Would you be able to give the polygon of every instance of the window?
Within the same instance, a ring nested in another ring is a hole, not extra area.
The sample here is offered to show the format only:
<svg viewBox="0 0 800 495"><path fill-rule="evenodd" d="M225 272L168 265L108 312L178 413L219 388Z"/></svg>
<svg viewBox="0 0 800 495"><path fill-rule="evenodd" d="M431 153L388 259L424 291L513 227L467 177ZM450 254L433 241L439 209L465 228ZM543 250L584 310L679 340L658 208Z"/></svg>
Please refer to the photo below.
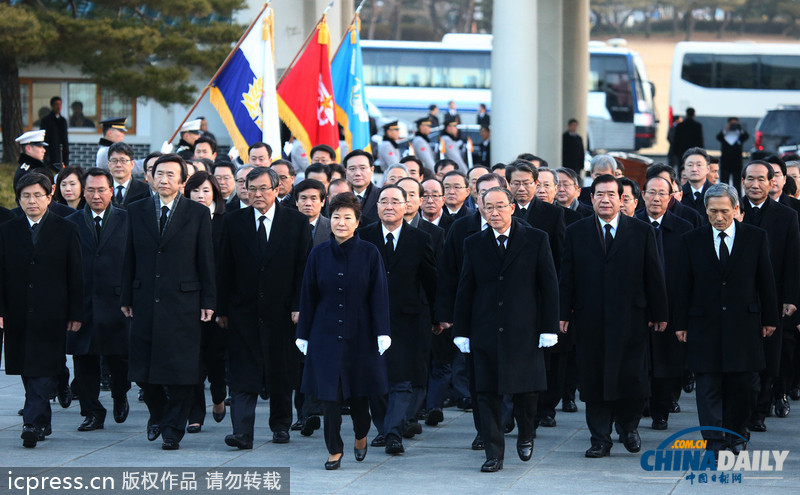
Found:
<svg viewBox="0 0 800 495"><path fill-rule="evenodd" d="M717 55L715 59L716 70L714 87L723 88L756 89L756 77L758 62L758 57L754 55Z"/></svg>
<svg viewBox="0 0 800 495"><path fill-rule="evenodd" d="M101 131L99 122L108 118L119 117L127 117L128 134L135 134L135 99L120 96L109 89L100 87L95 82L75 80L71 81L45 80L20 78L20 99L23 127L27 131L39 128L41 118L50 112L50 100L54 95L62 98L62 114L67 119L70 132L96 133Z"/></svg>
<svg viewBox="0 0 800 495"><path fill-rule="evenodd" d="M761 55L761 67L759 83L760 87L765 89L782 90L795 90L800 89L800 56L783 56Z"/></svg>
<svg viewBox="0 0 800 495"><path fill-rule="evenodd" d="M681 78L686 81L704 87L712 87L712 55L708 54L686 54L684 57Z"/></svg>
<svg viewBox="0 0 800 495"><path fill-rule="evenodd" d="M381 86L423 87L491 89L491 54L487 51L466 52L462 51L427 50L404 50L371 48L363 50L365 84Z"/></svg>
<svg viewBox="0 0 800 495"><path fill-rule="evenodd" d="M612 55L592 54L590 58L589 91L606 93L606 107L614 122L633 122L634 106L632 88L627 56L621 55Z"/></svg>
<svg viewBox="0 0 800 495"><path fill-rule="evenodd" d="M684 59L681 77L685 81L707 88L740 89L784 90L795 90L800 89L800 56L784 55L731 55L687 54Z"/></svg>

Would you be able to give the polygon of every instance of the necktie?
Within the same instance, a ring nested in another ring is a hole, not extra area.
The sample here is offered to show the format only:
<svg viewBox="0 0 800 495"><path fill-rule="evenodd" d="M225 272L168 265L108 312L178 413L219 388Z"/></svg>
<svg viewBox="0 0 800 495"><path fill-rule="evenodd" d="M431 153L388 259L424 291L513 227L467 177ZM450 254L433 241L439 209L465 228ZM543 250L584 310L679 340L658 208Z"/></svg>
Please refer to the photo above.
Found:
<svg viewBox="0 0 800 495"><path fill-rule="evenodd" d="M611 245L613 241L613 237L611 233L612 226L609 224L604 225L605 231L605 249L607 254L610 251Z"/></svg>
<svg viewBox="0 0 800 495"><path fill-rule="evenodd" d="M725 241L727 234L724 232L719 232L718 236L720 240L719 254L719 258L720 264L724 267L728 260L729 256L729 252L728 247Z"/></svg>
<svg viewBox="0 0 800 495"><path fill-rule="evenodd" d="M123 191L124 187L123 185L119 185L115 188L117 189L116 197L116 201L118 204L122 204L123 200Z"/></svg>
<svg viewBox="0 0 800 495"><path fill-rule="evenodd" d="M258 243L262 255L266 252L267 244L267 239L266 228L264 223L266 219L266 215L261 215L258 220L259 220L259 226L257 231Z"/></svg>
<svg viewBox="0 0 800 495"><path fill-rule="evenodd" d="M159 225L160 225L160 233L163 233L168 217L169 207L165 205L161 207L161 213Z"/></svg>
<svg viewBox="0 0 800 495"><path fill-rule="evenodd" d="M521 217L525 217L527 210L527 208L521 207L519 208L518 209L518 215Z"/></svg>
<svg viewBox="0 0 800 495"><path fill-rule="evenodd" d="M392 233L391 232L386 235L386 241L385 245L387 261L390 259L394 252L394 237Z"/></svg>
<svg viewBox="0 0 800 495"><path fill-rule="evenodd" d="M357 196L361 204L363 205L365 198L365 196L361 195L359 195Z"/></svg>
<svg viewBox="0 0 800 495"><path fill-rule="evenodd" d="M98 216L94 217L94 218L96 234L97 234L97 238L99 239L101 231L101 225L102 217Z"/></svg>
<svg viewBox="0 0 800 495"><path fill-rule="evenodd" d="M756 207L752 208L752 223L755 225L760 225L761 215L761 208L759 207Z"/></svg>
<svg viewBox="0 0 800 495"><path fill-rule="evenodd" d="M699 192L694 192L694 200L699 203L701 200L701 193Z"/></svg>
<svg viewBox="0 0 800 495"><path fill-rule="evenodd" d="M498 246L499 252L501 259L504 259L506 252L506 247L505 243L508 238L506 235L502 235L497 236Z"/></svg>
<svg viewBox="0 0 800 495"><path fill-rule="evenodd" d="M655 221L654 221L650 224L656 229L658 229L660 226L659 222Z"/></svg>

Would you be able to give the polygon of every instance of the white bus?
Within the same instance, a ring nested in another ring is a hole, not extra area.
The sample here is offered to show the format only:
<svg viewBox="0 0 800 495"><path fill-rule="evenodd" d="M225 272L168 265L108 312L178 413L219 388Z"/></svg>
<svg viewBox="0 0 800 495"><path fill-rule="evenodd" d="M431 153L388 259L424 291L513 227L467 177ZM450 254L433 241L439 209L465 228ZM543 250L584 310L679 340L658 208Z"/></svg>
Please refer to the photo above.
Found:
<svg viewBox="0 0 800 495"><path fill-rule="evenodd" d="M363 40L362 45L366 97L387 115L411 121L428 114L429 105L436 104L444 111L449 100L455 101L465 123L471 123L480 103L485 103L491 111L491 35L449 34L440 42L408 42ZM588 115L589 145L592 149L601 149L630 151L652 146L655 140L656 120L653 101L654 87L649 81L641 57L635 52L622 46L591 42L589 47L590 57L589 88L587 111ZM624 40L616 40L615 45L622 45ZM552 123L560 126L566 123Z"/></svg>
<svg viewBox="0 0 800 495"><path fill-rule="evenodd" d="M737 117L751 136L751 141L744 146L752 147L757 122L769 110L782 105L800 105L800 44L772 44L748 42L680 42L675 46L670 85L669 121L671 126L675 115L684 115L687 107L693 107L696 112L696 120L703 124L705 146L709 149L719 149L719 144L715 138L716 134L723 129L729 117Z"/></svg>

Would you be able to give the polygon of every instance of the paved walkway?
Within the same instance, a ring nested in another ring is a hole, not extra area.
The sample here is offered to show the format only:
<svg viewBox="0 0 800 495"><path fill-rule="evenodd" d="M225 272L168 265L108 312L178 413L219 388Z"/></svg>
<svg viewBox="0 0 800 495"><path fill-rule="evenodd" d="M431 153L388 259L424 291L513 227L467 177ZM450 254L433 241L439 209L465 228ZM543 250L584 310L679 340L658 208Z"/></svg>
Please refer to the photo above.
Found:
<svg viewBox="0 0 800 495"><path fill-rule="evenodd" d="M548 494L621 493L673 494L694 493L742 493L797 494L800 483L800 402L793 403L794 411L785 419L767 418L768 433L753 433L750 449L791 450L781 473L745 473L741 484L711 483L701 485L684 480L685 472L646 472L640 466L640 454L629 454L621 444L615 444L610 458L586 459L583 454L590 444L581 402L578 413L557 413L557 428L539 428L533 458L527 464L520 461L515 453L516 430L508 435L505 470L492 474L478 472L485 454L469 449L474 435L471 415L455 408L445 409L445 421L438 427L424 427L424 433L411 440L405 440L406 454L399 456L387 456L382 449L370 449L365 462L355 463L350 446L353 441L349 419L345 417L343 428L346 450L340 470L329 472L322 467L327 455L320 430L308 439L292 431L291 443L284 445L273 445L267 425L268 404L259 401L254 450L240 451L224 446L223 437L230 432L229 416L220 424L214 423L209 410L202 433L184 436L180 451L160 451L161 441L147 442L145 432L147 413L144 404L136 401L135 387L129 394L132 409L124 425L112 422L110 393L104 392L101 399L109 410L104 430L82 433L75 430L82 420L77 402L65 410L53 404L53 435L32 450L20 446L21 419L16 412L23 404L23 389L19 378L0 374L0 450L2 467L75 467L77 475L79 468L113 466L140 467L203 467L207 468L285 466L291 467L291 489L292 493L439 494L544 493ZM649 418L644 418L640 430L644 451L654 448L671 434L697 424L694 394L684 394L680 403L682 412L671 417L669 431L652 431ZM5 486L5 469L0 469L0 493L10 493Z"/></svg>

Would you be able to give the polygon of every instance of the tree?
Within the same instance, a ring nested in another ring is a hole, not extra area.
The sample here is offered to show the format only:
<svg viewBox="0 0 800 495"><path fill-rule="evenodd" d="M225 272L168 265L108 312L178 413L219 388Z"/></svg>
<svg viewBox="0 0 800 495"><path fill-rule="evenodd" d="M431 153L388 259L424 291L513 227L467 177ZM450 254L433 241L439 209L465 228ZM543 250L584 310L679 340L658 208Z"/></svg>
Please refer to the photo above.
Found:
<svg viewBox="0 0 800 495"><path fill-rule="evenodd" d="M22 132L19 79L19 66L36 62L75 66L100 85L129 98L143 97L152 98L162 104L193 102L197 89L188 82L193 72L210 76L219 66L245 28L231 21L232 14L244 6L244 0L10 0L0 1L0 98L4 161L16 161L20 149L13 140Z"/></svg>

